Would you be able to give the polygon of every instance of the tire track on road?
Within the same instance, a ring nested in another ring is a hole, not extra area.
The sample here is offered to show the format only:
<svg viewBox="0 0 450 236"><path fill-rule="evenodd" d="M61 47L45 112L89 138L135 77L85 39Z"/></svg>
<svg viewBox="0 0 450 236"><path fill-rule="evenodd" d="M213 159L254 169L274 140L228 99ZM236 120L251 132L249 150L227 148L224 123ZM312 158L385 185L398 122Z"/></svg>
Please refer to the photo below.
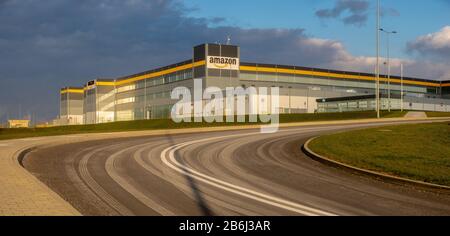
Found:
<svg viewBox="0 0 450 236"><path fill-rule="evenodd" d="M240 134L217 137L209 138L178 144L165 149L161 154L161 158L164 164L176 171L189 176L209 185L219 188L223 190L237 194L260 202L277 207L303 215L310 216L335 216L335 214L307 206L296 203L248 189L208 176L179 163L176 159L174 153L182 148L193 144L227 138L239 137L255 135L262 135L259 133L246 133L244 134ZM307 130L305 129L299 129L297 130L287 130L291 132ZM316 128L317 131L325 128ZM283 133L287 131L279 131Z"/></svg>
<svg viewBox="0 0 450 236"><path fill-rule="evenodd" d="M90 152L83 156L78 165L78 169L80 174L80 176L83 180L89 187L97 195L111 207L117 211L120 215L129 216L134 215L129 209L112 196L99 184L93 179L89 172L88 167L88 162L93 155L97 153L118 145L109 145L111 146L104 147L100 149L94 150Z"/></svg>

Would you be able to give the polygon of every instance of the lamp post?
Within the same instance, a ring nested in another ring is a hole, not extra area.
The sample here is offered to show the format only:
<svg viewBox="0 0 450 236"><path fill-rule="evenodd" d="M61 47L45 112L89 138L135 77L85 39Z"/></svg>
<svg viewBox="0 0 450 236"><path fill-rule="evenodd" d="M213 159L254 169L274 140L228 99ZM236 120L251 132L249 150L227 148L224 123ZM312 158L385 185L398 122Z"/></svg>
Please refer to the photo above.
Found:
<svg viewBox="0 0 450 236"><path fill-rule="evenodd" d="M289 97L289 114L293 113L292 112L291 103L291 92L292 86L290 86L288 87Z"/></svg>
<svg viewBox="0 0 450 236"><path fill-rule="evenodd" d="M388 110L390 113L391 109L391 98L390 81L390 43L389 39L391 34L397 34L397 31L388 31L382 28L380 28L380 32L381 31L385 33L386 33L387 37L387 58L388 76Z"/></svg>
<svg viewBox="0 0 450 236"><path fill-rule="evenodd" d="M377 117L379 120L380 116L380 75L379 70L380 72L379 50L379 46L380 28L380 0L377 0L377 9L376 38L376 107Z"/></svg>
<svg viewBox="0 0 450 236"><path fill-rule="evenodd" d="M403 64L402 63L400 67L401 71L401 112L405 111L404 110L404 96L403 92L404 90L403 83L403 76L404 72L403 68Z"/></svg>

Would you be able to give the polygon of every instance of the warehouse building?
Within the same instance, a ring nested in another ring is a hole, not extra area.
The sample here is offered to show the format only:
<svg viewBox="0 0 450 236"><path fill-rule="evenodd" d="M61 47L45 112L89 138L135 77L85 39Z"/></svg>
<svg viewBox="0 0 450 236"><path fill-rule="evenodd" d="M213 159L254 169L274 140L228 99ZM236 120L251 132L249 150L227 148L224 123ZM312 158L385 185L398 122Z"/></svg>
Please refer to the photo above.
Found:
<svg viewBox="0 0 450 236"><path fill-rule="evenodd" d="M75 107L80 108L80 97L66 90L61 90L61 117L83 117L83 123L88 124L133 120L166 118L170 117L171 108L178 101L170 99L173 88L182 87L193 89L194 79L201 79L204 87L217 87L225 90L226 87L280 87L279 113L311 113L325 111L324 104L330 99L364 96L370 96L375 94L375 78L373 74L281 65L252 63L240 61L240 47L231 45L209 44L203 44L193 48L193 58L178 63L132 75L111 79L97 79L89 82L81 89L77 89L78 95L82 94L82 115L79 109L73 109L73 103L77 102ZM450 109L445 106L434 106L438 104L447 104L450 99L450 81L438 81L391 76L389 87L387 76L382 75L380 79L382 94L386 95L389 88L393 98L399 97L403 88L405 101L412 105L404 109L431 110L443 111ZM395 109L395 98L390 106ZM368 104L367 109L375 109Z"/></svg>
<svg viewBox="0 0 450 236"><path fill-rule="evenodd" d="M400 94L394 94L389 98L385 93L380 98L380 109L385 110L403 110L426 111L450 112L450 99L444 99L423 97L407 96L401 97ZM325 98L317 99L318 107L317 112L320 113L345 112L364 111L376 110L376 98L374 94L370 95L365 95L345 97Z"/></svg>
<svg viewBox="0 0 450 236"><path fill-rule="evenodd" d="M30 126L30 120L9 120L8 119L6 128L29 128Z"/></svg>
<svg viewBox="0 0 450 236"><path fill-rule="evenodd" d="M57 125L75 125L84 123L84 112L83 108L84 98L84 89L81 87L67 87L60 90L60 115L57 121Z"/></svg>
<svg viewBox="0 0 450 236"><path fill-rule="evenodd" d="M84 114L84 124L106 123L115 121L116 89L114 80L106 79L98 79L93 81L89 81L84 88L84 102L83 106Z"/></svg>

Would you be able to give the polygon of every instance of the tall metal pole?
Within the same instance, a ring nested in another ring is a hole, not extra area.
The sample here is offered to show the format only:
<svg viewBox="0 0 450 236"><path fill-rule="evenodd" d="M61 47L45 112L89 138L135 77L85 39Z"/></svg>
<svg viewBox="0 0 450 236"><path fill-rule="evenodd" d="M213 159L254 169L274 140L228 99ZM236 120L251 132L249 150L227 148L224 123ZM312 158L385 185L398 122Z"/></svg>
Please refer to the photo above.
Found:
<svg viewBox="0 0 450 236"><path fill-rule="evenodd" d="M388 73L388 112L391 112L391 97L390 80L390 52L389 39L390 33L387 33L387 55Z"/></svg>
<svg viewBox="0 0 450 236"><path fill-rule="evenodd" d="M386 31L386 30L381 28L380 31L386 33L387 37L387 59L388 75L388 79L387 77L388 83L387 89L388 97L388 110L390 113L391 109L391 94L390 79L391 75L390 70L391 72L390 63L390 34L395 34L398 32L396 31Z"/></svg>
<svg viewBox="0 0 450 236"><path fill-rule="evenodd" d="M404 98L403 91L404 91L403 84L403 64L401 64L401 69L400 67L401 71L401 110L403 113L404 109L404 100L403 96Z"/></svg>
<svg viewBox="0 0 450 236"><path fill-rule="evenodd" d="M380 26L380 0L377 0L377 12L376 41L376 103L377 117L379 120L380 116L380 72L379 50L379 46Z"/></svg>
<svg viewBox="0 0 450 236"><path fill-rule="evenodd" d="M289 92L289 114L293 113L290 111L292 111L291 104L291 88L293 87L289 86L288 88Z"/></svg>
<svg viewBox="0 0 450 236"><path fill-rule="evenodd" d="M310 87L308 87L307 90L307 113L309 113L309 95Z"/></svg>

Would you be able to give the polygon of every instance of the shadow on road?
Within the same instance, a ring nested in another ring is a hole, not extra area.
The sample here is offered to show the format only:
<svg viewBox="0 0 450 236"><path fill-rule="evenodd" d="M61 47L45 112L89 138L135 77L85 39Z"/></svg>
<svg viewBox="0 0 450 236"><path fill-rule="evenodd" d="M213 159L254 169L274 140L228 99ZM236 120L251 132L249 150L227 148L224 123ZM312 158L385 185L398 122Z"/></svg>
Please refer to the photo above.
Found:
<svg viewBox="0 0 450 236"><path fill-rule="evenodd" d="M194 195L196 201L200 209L200 210L204 216L213 216L214 214L203 197L202 193L199 189L197 184L194 178L192 178L189 174L193 174L188 171L189 170L184 170L187 174L183 174L186 179ZM165 136L168 140L170 146L176 145L172 135L170 134L166 134ZM183 159L184 158L178 157L178 155L176 151L174 154L178 162L184 166L186 164L185 163Z"/></svg>

